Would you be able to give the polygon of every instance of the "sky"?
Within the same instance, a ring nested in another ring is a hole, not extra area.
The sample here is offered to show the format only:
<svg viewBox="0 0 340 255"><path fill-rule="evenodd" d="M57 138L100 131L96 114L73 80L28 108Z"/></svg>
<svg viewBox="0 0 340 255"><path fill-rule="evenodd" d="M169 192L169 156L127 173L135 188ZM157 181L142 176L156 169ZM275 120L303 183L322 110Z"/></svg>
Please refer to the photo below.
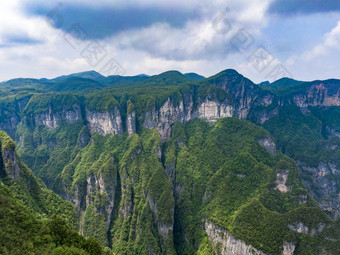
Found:
<svg viewBox="0 0 340 255"><path fill-rule="evenodd" d="M304 81L320 79L340 78L340 0L210 0L208 4L198 0L174 0L170 1L156 0L75 0L71 1L21 0L1 1L0 9L0 81L21 77L32 78L52 78L62 75L91 70L97 71L105 75L134 75L143 74L154 75L170 70L177 70L183 73L194 72L207 77L229 68L236 70L256 83L268 80L273 81L283 77L288 77Z"/></svg>

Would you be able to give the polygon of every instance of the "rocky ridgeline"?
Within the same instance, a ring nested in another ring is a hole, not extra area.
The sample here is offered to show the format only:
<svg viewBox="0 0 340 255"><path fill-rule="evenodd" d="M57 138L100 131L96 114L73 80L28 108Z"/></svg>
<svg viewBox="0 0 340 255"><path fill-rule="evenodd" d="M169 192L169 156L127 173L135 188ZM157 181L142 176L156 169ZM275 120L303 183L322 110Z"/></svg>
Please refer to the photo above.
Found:
<svg viewBox="0 0 340 255"><path fill-rule="evenodd" d="M135 110L129 111L116 106L106 111L91 110L86 106L76 102L69 108L61 106L61 110L54 111L49 104L45 112L24 116L23 111L29 104L29 97L10 104L13 111L6 112L0 108L0 118L4 119L0 124L0 129L4 130L14 138L19 125L43 126L49 129L55 129L64 123L83 122L92 133L122 135L125 131L130 136L137 132L137 126L156 130L160 136L162 142L167 141L171 135L173 126L177 121L184 123L197 118L205 120L211 124L220 118L231 117L236 117L240 119L249 119L258 124L262 124L279 114L280 109L291 104L298 106L303 114L307 114L309 106L318 106L327 107L340 106L340 88L330 81L310 83L304 90L294 94L280 97L263 90L244 77L237 81L239 74L232 74L209 82L225 90L231 96L221 101L211 95L194 100L195 96L193 93L186 93L176 102L170 97L159 107L154 106L138 114ZM86 178L85 185L75 185L74 194L66 194L64 198L74 203L83 214L89 206L93 204L95 212L104 215L106 231L109 227L114 208L115 194L118 181L116 175L104 179L102 173L96 174L91 173ZM304 179L305 184L313 196L320 200L324 195L331 199L320 201L320 207L329 212L335 218L340 217L340 196L337 192L338 183L335 177L340 175L340 170L331 162L320 162L318 167L311 167L302 162L298 162L299 169L310 175ZM206 222L204 227L210 241L220 249L219 254L265 254L240 240L236 239L224 229L211 223ZM3 150L2 154L7 173L14 179L19 178L15 153L10 150ZM284 169L276 175L275 188L283 193L289 192L292 188L286 184L289 172ZM165 224L157 219L157 229L164 240L168 239L168 233L172 232L172 224ZM271 155L276 155L276 146L272 138L259 140L260 145L266 148ZM131 212L132 199L128 198L121 212L125 220ZM283 255L294 254L295 246L290 243L283 243ZM110 202L103 205L95 201L93 194L105 194ZM152 197L146 195L146 199L151 210L157 215L157 206ZM291 229L301 232L308 231L302 226L292 226ZM166 170L171 179L174 168L170 167ZM130 179L123 176L121 183L125 181L130 184ZM317 190L318 194L311 192ZM161 149L158 153L161 157ZM112 182L103 181L108 179Z"/></svg>
<svg viewBox="0 0 340 255"><path fill-rule="evenodd" d="M213 245L215 250L215 254L226 255L266 255L263 252L256 249L252 246L247 244L241 240L234 237L225 229L219 226L218 226L211 222L205 220L204 228L210 241ZM295 244L285 242L283 245L282 255L293 255L295 250Z"/></svg>
<svg viewBox="0 0 340 255"><path fill-rule="evenodd" d="M249 119L252 113L252 120L259 124L262 124L278 114L280 108L290 104L294 104L301 108L302 113L307 111L307 106L322 106L327 107L340 106L340 87L336 85L331 80L323 82L314 82L307 85L305 89L294 94L282 97L277 96L268 91L263 90L249 80L238 74L232 72L208 83L221 88L229 94L230 98L221 102L209 95L205 98L200 98L198 102L194 104L193 99L194 95L190 93L183 95L177 104L170 97L158 108L154 107L150 110L145 110L138 116L135 111L128 113L124 119L122 117L127 110L116 106L109 110L101 112L88 109L85 104L80 106L78 102L73 104L71 109L64 109L54 112L49 105L46 112L35 114L31 117L23 116L22 111L28 105L30 97L28 97L11 104L10 108L15 109L9 113L0 109L0 118L5 119L0 124L0 128L5 131L13 137L17 127L24 118L35 125L43 125L50 129L58 127L62 121L71 123L82 119L87 125L91 132L97 132L101 134L116 134L121 135L125 130L130 134L136 132L137 120L143 127L150 128L155 128L161 136L163 141L167 140L171 134L172 127L177 120L184 123L195 118L201 118L209 122L213 122L220 118L229 117L236 117L240 119Z"/></svg>
<svg viewBox="0 0 340 255"><path fill-rule="evenodd" d="M280 109L288 105L297 105L303 114L309 114L308 106L335 107L340 107L340 88L334 80L305 83L299 91L283 96L278 96L268 91L264 90L233 70L227 70L225 75L214 79L208 79L207 84L215 85L227 92L230 97L220 101L212 95L196 100L193 92L185 93L180 99L175 102L169 96L160 107L154 106L137 114L135 110L129 111L116 106L106 111L97 111L89 109L86 105L80 105L80 102L75 102L70 108L61 107L61 110L53 111L51 105L47 106L47 111L41 113L24 116L23 112L25 108L29 108L30 95L11 103L7 106L0 109L0 118L4 120L0 122L0 128L8 133L12 138L16 138L17 126L29 123L34 126L42 125L49 129L55 129L64 122L69 123L81 121L87 126L91 133L96 132L103 135L110 134L122 135L125 131L130 135L136 132L138 127L143 127L151 129L156 129L164 143L171 135L172 129L176 121L184 123L196 118L200 118L209 122L213 122L220 118L231 117L236 117L240 119L249 119L257 124L262 124L279 114ZM305 183L310 189L316 187L320 194L327 196L331 200L323 200L320 206L330 212L334 218L340 216L339 200L340 194L336 193L337 181L332 177L339 176L339 169L331 162L319 162L320 166L313 169L304 163L299 164L301 171L305 173L312 172L312 180ZM329 127L325 127L330 136L338 136L340 135ZM324 174L320 173L323 164L329 166ZM320 195L314 194L315 198L320 199ZM7 107L10 111L3 110ZM20 136L16 139L20 141Z"/></svg>

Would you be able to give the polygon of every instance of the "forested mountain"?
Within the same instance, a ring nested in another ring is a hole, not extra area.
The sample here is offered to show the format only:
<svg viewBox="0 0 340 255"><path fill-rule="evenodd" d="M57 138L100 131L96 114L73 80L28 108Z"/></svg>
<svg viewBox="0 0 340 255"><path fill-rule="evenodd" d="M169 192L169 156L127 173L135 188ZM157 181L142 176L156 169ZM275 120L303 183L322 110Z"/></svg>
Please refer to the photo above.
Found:
<svg viewBox="0 0 340 255"><path fill-rule="evenodd" d="M88 253L87 242L91 242L99 249L94 239L86 239L75 233L76 228L83 236L96 238L102 247L108 247L117 254L340 254L340 80L303 82L285 78L272 83L255 84L234 70L229 69L207 78L191 73L186 75L173 70L154 76L102 76L94 71L59 77L55 79L15 79L0 84L0 126L17 144L17 156L14 152L14 143L5 133L1 133L2 157L1 167L3 203L25 212L23 217L48 227L49 222L60 221L78 240L73 243L62 244L59 248L49 238L47 243L28 241L26 249L78 249ZM1 206L2 225L12 229L14 222L21 221ZM35 235L44 236L24 225L20 231L29 240L37 239ZM3 246L9 252L18 253L10 246ZM6 238L12 238L10 229Z"/></svg>
<svg viewBox="0 0 340 255"><path fill-rule="evenodd" d="M0 219L1 233L0 254L7 254L111 254L111 251L104 251L97 240L93 238L86 239L78 233L79 223L79 217L74 206L69 202L62 199L52 191L46 188L42 181L34 176L30 169L26 166L16 154L15 145L12 139L2 131L0 131L0 147L1 151L0 160Z"/></svg>

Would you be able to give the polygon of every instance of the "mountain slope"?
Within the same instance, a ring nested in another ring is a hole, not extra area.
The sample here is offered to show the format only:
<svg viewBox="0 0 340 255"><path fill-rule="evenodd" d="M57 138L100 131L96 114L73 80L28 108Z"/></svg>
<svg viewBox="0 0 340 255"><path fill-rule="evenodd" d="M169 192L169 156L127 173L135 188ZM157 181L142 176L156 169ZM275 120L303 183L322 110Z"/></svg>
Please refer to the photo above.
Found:
<svg viewBox="0 0 340 255"><path fill-rule="evenodd" d="M81 228L85 236L93 236L99 239L103 245L112 245L113 251L119 254L210 254L213 250L219 254L227 241L234 237L240 247L247 245L267 254L280 254L282 250L294 247L298 254L325 249L334 255L339 247L324 238L328 232L335 229L335 224L318 206L301 182L295 162L277 151L268 133L246 121L229 118L217 121L213 126L202 120L194 120L184 125L176 123L173 137L162 146L161 139L155 131L143 129L140 134L117 136L92 136L92 142L80 151L73 161L66 166L56 182L61 183L66 193L64 197L75 203L83 216ZM225 231L227 238L216 242L213 231ZM299 235L296 226L302 225L310 229ZM311 240L313 245L305 248L302 244Z"/></svg>
<svg viewBox="0 0 340 255"><path fill-rule="evenodd" d="M0 254L46 254L50 253L55 254L63 254L67 253L78 254L105 254L97 241L93 239L86 239L77 233L78 223L78 216L73 205L68 202L63 200L51 190L48 190L41 180L33 176L32 172L27 168L17 156L15 152L15 143L1 130L0 135L1 154L0 157L0 217L1 235Z"/></svg>
<svg viewBox="0 0 340 255"><path fill-rule="evenodd" d="M172 174L175 184L176 205L175 210L175 235L179 254L191 254L197 249L205 254L209 254L209 241L213 243L212 249L217 250L216 254L222 254L222 249L228 249L226 243L232 239L231 235L251 245L255 248L268 254L279 254L290 243L295 245L296 254L309 253L309 248L299 246L310 235L299 235L294 228L289 226L299 223L306 226L310 229L315 228L322 222L329 223L334 227L327 216L320 210L316 208L316 204L301 183L294 161L275 151L275 145L265 131L247 122L229 118L217 121L213 126L209 126L204 122L199 120L176 126L174 136L167 145L165 157L166 169L174 169ZM214 231L221 231L226 233L222 241L215 238ZM239 241L234 249L239 249L239 254L246 254L245 250L242 251L242 245ZM311 248L316 250L320 249L320 243ZM314 238L316 243L321 240L316 234ZM204 221L205 231L200 227ZM306 217L299 216L302 210ZM315 222L309 222L312 217ZM330 246L334 243L328 242Z"/></svg>
<svg viewBox="0 0 340 255"><path fill-rule="evenodd" d="M185 73L184 75L188 77L190 79L195 81L199 81L205 79L205 77L195 73Z"/></svg>
<svg viewBox="0 0 340 255"><path fill-rule="evenodd" d="M71 78L80 78L93 80L99 82L101 82L104 78L105 80L105 76L104 76L97 72L93 70L92 71L88 71L66 75L60 76L50 80L51 81L59 81Z"/></svg>
<svg viewBox="0 0 340 255"><path fill-rule="evenodd" d="M22 158L47 185L64 198L75 204L80 214L80 230L84 235L97 237L102 245L112 247L119 254L131 252L138 254L163 253L194 254L229 253L236 247L245 253L255 250L260 254L280 254L283 249L288 254L294 250L296 254L320 254L322 249L331 254L337 254L339 250L339 227L340 124L338 116L340 103L340 86L336 80L318 81L285 86L277 85L280 91L269 90L257 85L234 70L226 70L214 76L198 81L193 81L181 73L173 71L139 80L81 92L33 92L25 88L5 90L0 102L0 128L9 132L18 142L18 152ZM231 117L248 120L270 132L270 134L246 121L240 121Z"/></svg>

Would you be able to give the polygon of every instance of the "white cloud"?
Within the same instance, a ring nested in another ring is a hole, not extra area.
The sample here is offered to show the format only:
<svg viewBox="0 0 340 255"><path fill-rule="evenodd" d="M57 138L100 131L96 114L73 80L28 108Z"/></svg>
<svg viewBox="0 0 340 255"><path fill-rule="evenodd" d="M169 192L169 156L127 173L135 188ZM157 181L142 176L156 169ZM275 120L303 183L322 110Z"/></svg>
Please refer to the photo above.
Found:
<svg viewBox="0 0 340 255"><path fill-rule="evenodd" d="M314 59L331 54L336 50L340 50L340 21L338 21L337 25L330 32L326 34L322 43L317 45L310 51L304 53L303 58L307 61L311 61Z"/></svg>
<svg viewBox="0 0 340 255"><path fill-rule="evenodd" d="M206 4L196 0L184 1L158 1L154 0L136 1L99 1L76 0L71 3L97 7L105 5L110 6L124 7L128 5L157 6L169 7L174 6L195 10L198 19L190 21L182 28L175 28L165 24L155 24L145 29L126 31L117 36L102 41L111 56L115 57L119 62L123 63L129 74L133 74L133 69L137 72L154 73L158 70L164 70L168 68L194 71L208 69L199 67L206 63L213 68L215 62L221 62L228 58L228 52L232 52L229 41L239 28L244 27L246 23L252 21L256 23L262 18L257 15L250 16L250 10L255 7L245 1L240 2L232 1L228 3L230 10L225 17L232 22L232 29L226 34L219 34L215 32L212 26L214 19L226 6L224 1L216 0ZM54 7L58 5L60 1L42 1L36 0L32 1L14 0L2 4L0 11L0 21L2 25L0 29L0 43L5 44L9 36L9 31L14 35L25 37L42 43L32 45L21 43L7 42L6 47L0 48L0 79L4 80L19 76L42 77L50 77L58 74L89 69L93 69L80 57L81 47L74 49L70 47L64 39L61 31L55 29L47 23L44 17L28 15L24 12L23 3L27 6L39 4L43 6ZM258 6L264 6L263 1L256 1ZM63 3L64 7L69 3Z"/></svg>
<svg viewBox="0 0 340 255"><path fill-rule="evenodd" d="M141 73L156 74L171 69L176 69L182 72L198 72L205 76L212 75L226 68L234 68L257 83L266 79L266 72L260 73L247 61L247 57L263 40L263 30L273 17L266 15L266 9L272 0L255 0L250 2L246 0L213 0L208 3L196 0L183 1L135 0L127 1L119 0L115 1L109 0L96 1L90 0L75 0L71 2L34 0L13 0L1 3L0 16L0 75L0 80L18 77L54 77L58 75L94 69L99 71L104 63L113 56L126 70L128 75L133 75ZM41 5L45 11L54 8L59 2L63 2L63 8L72 5L92 8L115 7L125 9L130 6L151 7L157 6L173 10L175 15L177 9L184 9L194 12L191 20L179 27L173 27L166 23L155 23L142 29L126 30L109 38L104 39L99 42L104 45L108 55L101 64L95 67L90 66L81 56L81 52L87 42L74 49L63 38L63 31L55 29L47 23L43 16L34 16L22 7ZM321 70L323 75L333 76L339 66L340 21L335 28L324 37L323 41L308 52L301 54L297 52L290 52L283 61L288 69L300 74L304 77L314 77L320 74ZM254 37L255 42L252 49L241 53L234 50L230 42L231 38L242 28ZM221 17L219 27L224 26L223 19L230 23L231 29L224 33L216 33L213 25L216 17ZM24 41L10 44L11 35L14 40L16 36L36 40L39 44L29 44ZM275 46L268 48L271 53ZM265 37L270 38L271 34Z"/></svg>

